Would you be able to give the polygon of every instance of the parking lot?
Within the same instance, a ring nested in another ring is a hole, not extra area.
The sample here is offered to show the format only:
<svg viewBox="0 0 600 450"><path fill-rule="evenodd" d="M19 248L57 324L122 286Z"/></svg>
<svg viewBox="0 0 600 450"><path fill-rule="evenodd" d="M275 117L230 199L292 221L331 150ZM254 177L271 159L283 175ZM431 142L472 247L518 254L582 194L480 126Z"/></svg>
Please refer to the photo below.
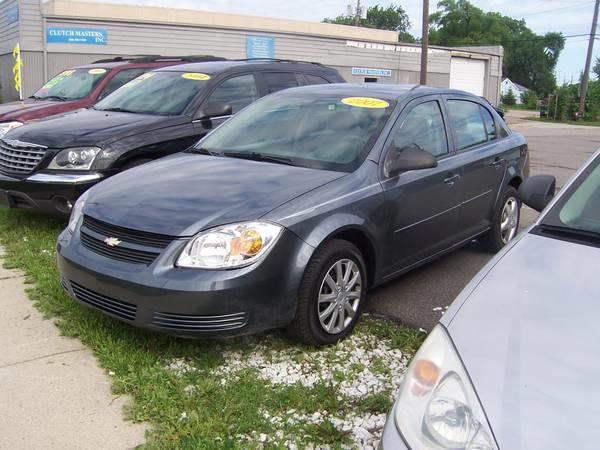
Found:
<svg viewBox="0 0 600 450"><path fill-rule="evenodd" d="M475 242L459 250L411 272L372 291L369 297L367 308L371 313L388 317L410 326L430 330L435 324L445 309L468 282L492 256L484 251ZM514 110L507 113L507 120L512 129L523 134L528 139L531 161L531 174L551 174L557 178L557 187L559 190L574 172L596 149L600 148L600 128L587 126L578 126L540 122L524 119L535 112ZM524 206L521 218L521 229L528 226L538 214Z"/></svg>

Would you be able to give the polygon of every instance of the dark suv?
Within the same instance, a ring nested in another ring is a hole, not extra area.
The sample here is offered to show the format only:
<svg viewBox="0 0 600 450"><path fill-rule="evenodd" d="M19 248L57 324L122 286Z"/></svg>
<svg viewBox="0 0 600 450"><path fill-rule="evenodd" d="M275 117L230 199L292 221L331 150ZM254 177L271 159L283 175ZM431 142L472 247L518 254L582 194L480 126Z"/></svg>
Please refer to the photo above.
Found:
<svg viewBox="0 0 600 450"><path fill-rule="evenodd" d="M43 118L82 108L87 108L108 95L127 82L148 71L167 66L195 61L201 58L208 60L224 59L210 56L172 57L148 56L146 57L121 57L99 60L91 64L79 66L63 71L50 80L31 96L23 101L16 101L0 105L0 138L9 131L33 119Z"/></svg>
<svg viewBox="0 0 600 450"><path fill-rule="evenodd" d="M339 82L344 81L337 71L317 64L280 60L240 60L181 64L146 73L128 83L92 107L28 124L12 130L0 141L0 202L12 207L40 208L48 212L68 214L75 199L90 186L118 172L187 148L238 111L264 95L293 86Z"/></svg>

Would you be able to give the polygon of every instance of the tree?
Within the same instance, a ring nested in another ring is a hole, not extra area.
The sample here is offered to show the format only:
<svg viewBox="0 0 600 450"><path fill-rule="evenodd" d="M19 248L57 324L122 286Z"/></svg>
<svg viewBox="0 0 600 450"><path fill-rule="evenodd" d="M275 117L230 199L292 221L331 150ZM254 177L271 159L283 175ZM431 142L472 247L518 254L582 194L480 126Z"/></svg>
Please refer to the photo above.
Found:
<svg viewBox="0 0 600 450"><path fill-rule="evenodd" d="M526 108L531 109L537 109L539 99L535 92L530 90L528 90L521 93L520 98L522 103Z"/></svg>
<svg viewBox="0 0 600 450"><path fill-rule="evenodd" d="M553 72L564 45L564 37L559 33L547 33L542 36L536 34L527 27L524 20L518 20L493 12L485 12L471 4L468 0L441 0L438 4L439 10L430 16L431 29L429 38L431 44L450 46L491 45L502 45L504 49L503 75L541 94L547 94L555 88L556 82Z"/></svg>
<svg viewBox="0 0 600 450"><path fill-rule="evenodd" d="M511 87L509 90L507 94L503 96L502 95L501 102L505 105L509 105L507 106L515 105L516 101L516 97Z"/></svg>
<svg viewBox="0 0 600 450"><path fill-rule="evenodd" d="M597 57L596 60L595 64L592 70L596 77L599 82L600 80L600 57Z"/></svg>
<svg viewBox="0 0 600 450"><path fill-rule="evenodd" d="M414 42L415 38L407 32L411 25L408 15L401 5L396 5L392 4L386 8L376 5L367 9L366 19L358 18L358 26L362 27L396 31L399 33L399 40L405 42ZM333 19L325 18L322 22L345 25L356 26L357 22L355 16L344 15L340 15Z"/></svg>

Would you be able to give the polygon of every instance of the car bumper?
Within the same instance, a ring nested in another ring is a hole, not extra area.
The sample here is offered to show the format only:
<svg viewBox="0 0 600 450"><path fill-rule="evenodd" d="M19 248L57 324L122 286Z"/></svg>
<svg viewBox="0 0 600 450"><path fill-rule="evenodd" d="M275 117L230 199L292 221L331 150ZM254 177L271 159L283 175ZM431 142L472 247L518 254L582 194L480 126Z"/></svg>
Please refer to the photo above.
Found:
<svg viewBox="0 0 600 450"><path fill-rule="evenodd" d="M78 302L137 327L184 337L213 335L232 336L248 334L289 324L294 317L298 290L304 269L314 249L285 229L272 251L261 261L241 269L217 270L205 270L177 268L174 263L189 239L175 239L150 266L117 261L91 251L80 242L78 230L73 235L66 230L60 235L57 245L57 255L62 284L68 294Z"/></svg>
<svg viewBox="0 0 600 450"><path fill-rule="evenodd" d="M395 424L394 415L395 405L387 420L383 431L378 450L410 450L408 446L399 432Z"/></svg>
<svg viewBox="0 0 600 450"><path fill-rule="evenodd" d="M68 215L72 205L82 193L101 180L104 176L98 173L82 174L58 174L36 173L24 178L16 178L0 173L0 204L13 208L39 209L51 214Z"/></svg>

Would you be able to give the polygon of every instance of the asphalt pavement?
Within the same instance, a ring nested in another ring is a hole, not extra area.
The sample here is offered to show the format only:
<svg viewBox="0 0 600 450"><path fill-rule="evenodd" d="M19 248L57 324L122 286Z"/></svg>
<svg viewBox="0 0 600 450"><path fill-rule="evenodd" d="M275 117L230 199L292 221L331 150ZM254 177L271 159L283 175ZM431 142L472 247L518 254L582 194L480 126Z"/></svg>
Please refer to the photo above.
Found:
<svg viewBox="0 0 600 450"><path fill-rule="evenodd" d="M371 291L367 299L366 311L372 314L384 316L413 327L429 330L436 324L445 309L471 279L493 255L483 251L477 243L473 242L459 250L412 271ZM535 115L530 111L510 111L507 115L507 121L512 129L523 134L528 141L531 160L530 165L532 175L541 174L551 174L557 178L557 188L562 187L569 178L594 151L600 147L600 127L580 126L550 123L526 120L525 117ZM521 212L521 229L529 225L537 216L536 212L524 206Z"/></svg>

